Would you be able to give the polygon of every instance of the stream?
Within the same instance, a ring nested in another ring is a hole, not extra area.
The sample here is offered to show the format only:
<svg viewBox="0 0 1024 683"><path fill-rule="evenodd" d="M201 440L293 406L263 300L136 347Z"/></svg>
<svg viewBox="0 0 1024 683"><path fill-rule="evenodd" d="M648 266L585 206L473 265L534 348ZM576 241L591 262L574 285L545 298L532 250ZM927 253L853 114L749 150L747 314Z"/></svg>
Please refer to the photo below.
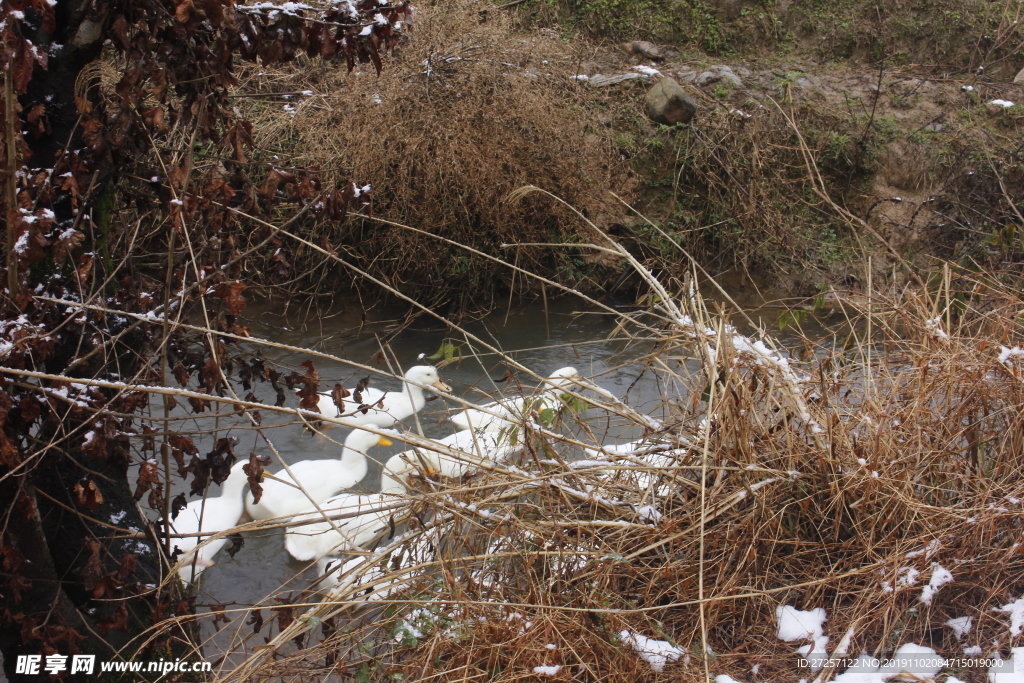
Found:
<svg viewBox="0 0 1024 683"><path fill-rule="evenodd" d="M251 335L283 345L313 349L387 371L389 362L405 370L413 365L438 362L418 357L436 354L444 343L460 359L441 364L440 375L456 395L478 404L495 399L500 391L513 393L519 380L526 389L537 385L533 378L519 374L504 382L507 366L498 356L476 343L471 347L440 322L423 315L396 333L404 310L378 305L365 313L357 301L326 311L283 311L280 303L249 304L239 322L251 328ZM484 317L465 326L466 331L510 356L539 375L546 376L563 366L571 366L638 410L660 418L663 413L663 394L684 401L677 388L661 386L659 375L634 362L652 349L652 342L627 339L616 327L616 318L604 312L581 313L580 303L560 298L545 306L539 301ZM214 661L227 654L220 667L231 667L277 627L265 626L257 637L245 622L245 608L260 602L266 622L275 616L265 608L277 606L271 596L296 595L316 577L315 564L294 561L283 548L283 528L266 532L245 534L244 545L233 558L224 550L215 557L215 565L202 573L197 602L199 613L210 604L224 605L232 621L215 631L209 618L202 621L201 633L205 659ZM263 414L263 429L286 462L338 457L340 446L321 436L310 434L288 414ZM201 455L211 451L214 437L237 436L236 454L243 459L253 450L270 455L261 437L233 416L216 419L199 415L177 422L180 432L206 432L193 437ZM405 420L405 427L431 437L443 437L454 432L444 399L430 400L418 417ZM316 357L313 362L320 375L320 391L329 391L336 381L351 389L367 372L339 363ZM244 350L260 353L286 374L311 357L307 354L252 343L242 345ZM589 426L604 444L621 443L638 437L635 426L624 427L613 420L595 415ZM371 450L369 473L356 490L377 491L381 462L408 446L396 441L394 445ZM257 401L273 404L276 397L268 382L252 382ZM399 382L375 375L371 384L377 388L399 390ZM775 338L787 347L801 342L789 329ZM343 427L326 430L327 437L340 443L348 432ZM774 322L783 309L761 309L765 323ZM687 372L699 372L698 361L685 361ZM174 477L175 494L186 485L178 476ZM296 407L299 401L290 395L286 406ZM275 461L267 468L274 473L282 468ZM211 485L210 496L219 495L219 487ZM181 403L175 414L188 415Z"/></svg>

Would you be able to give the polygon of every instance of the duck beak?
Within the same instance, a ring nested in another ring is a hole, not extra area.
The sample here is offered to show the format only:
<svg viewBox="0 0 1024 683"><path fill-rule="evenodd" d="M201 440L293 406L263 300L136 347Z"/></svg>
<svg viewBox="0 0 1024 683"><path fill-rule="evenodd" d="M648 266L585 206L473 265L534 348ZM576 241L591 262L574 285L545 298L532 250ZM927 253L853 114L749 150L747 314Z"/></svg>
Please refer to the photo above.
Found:
<svg viewBox="0 0 1024 683"><path fill-rule="evenodd" d="M393 445L393 442L388 439L382 436L378 442L378 445L383 446L389 446Z"/></svg>
<svg viewBox="0 0 1024 683"><path fill-rule="evenodd" d="M431 385L432 386L445 392L451 392L451 387L439 379L439 380Z"/></svg>

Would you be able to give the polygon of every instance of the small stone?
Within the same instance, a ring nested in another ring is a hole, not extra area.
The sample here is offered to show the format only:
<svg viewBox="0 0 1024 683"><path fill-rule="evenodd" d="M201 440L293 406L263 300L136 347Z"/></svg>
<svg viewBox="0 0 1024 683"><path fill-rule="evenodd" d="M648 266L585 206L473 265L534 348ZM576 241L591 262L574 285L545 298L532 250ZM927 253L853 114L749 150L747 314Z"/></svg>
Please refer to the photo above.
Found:
<svg viewBox="0 0 1024 683"><path fill-rule="evenodd" d="M1014 84L1024 84L1024 69L1021 69L1017 74L1013 80Z"/></svg>
<svg viewBox="0 0 1024 683"><path fill-rule="evenodd" d="M722 65L712 67L713 71L719 75L720 79L728 81L735 87L738 88L742 87L742 80L733 71L729 66Z"/></svg>
<svg viewBox="0 0 1024 683"><path fill-rule="evenodd" d="M943 124L939 123L933 123L925 126L924 130L935 132L941 132L943 129Z"/></svg>
<svg viewBox="0 0 1024 683"><path fill-rule="evenodd" d="M807 77L801 77L796 80L796 85L803 88L807 88L812 87L812 83Z"/></svg>
<svg viewBox="0 0 1024 683"><path fill-rule="evenodd" d="M676 73L676 77L677 81L683 81L691 83L695 82L697 75L696 71L692 70L686 70L684 71L680 71Z"/></svg>
<svg viewBox="0 0 1024 683"><path fill-rule="evenodd" d="M665 58L660 49L652 43L648 41L633 41L625 44L625 48L629 53L641 56L654 61L659 61Z"/></svg>
<svg viewBox="0 0 1024 683"><path fill-rule="evenodd" d="M716 72L706 71L697 76L696 81L695 81L697 85L702 87L721 80L721 76Z"/></svg>
<svg viewBox="0 0 1024 683"><path fill-rule="evenodd" d="M646 110L649 117L656 122L669 125L691 121L696 112L697 108L695 103L682 89L674 79L666 77L657 82L647 93L645 99Z"/></svg>

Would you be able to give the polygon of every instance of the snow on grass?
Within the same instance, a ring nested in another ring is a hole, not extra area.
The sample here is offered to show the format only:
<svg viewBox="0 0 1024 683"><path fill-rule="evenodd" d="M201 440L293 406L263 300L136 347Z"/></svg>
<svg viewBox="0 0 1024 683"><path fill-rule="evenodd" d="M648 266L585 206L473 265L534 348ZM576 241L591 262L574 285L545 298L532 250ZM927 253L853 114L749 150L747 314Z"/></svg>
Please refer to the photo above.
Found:
<svg viewBox="0 0 1024 683"><path fill-rule="evenodd" d="M1009 108L1014 106L1014 102L1006 100L1000 99L994 99L989 102L990 105L1000 106L1004 108Z"/></svg>
<svg viewBox="0 0 1024 683"><path fill-rule="evenodd" d="M811 642L798 648L798 652L805 657L810 654L825 654L829 637L823 634L823 626L827 617L826 612L823 608L818 608L808 611L802 611L787 605L781 605L776 608L776 616L778 624L777 637L784 641L810 640ZM816 657L811 660L810 666L813 671L821 667L824 657Z"/></svg>
<svg viewBox="0 0 1024 683"><path fill-rule="evenodd" d="M722 674L715 677L715 683L743 683L737 680L726 674Z"/></svg>
<svg viewBox="0 0 1024 683"><path fill-rule="evenodd" d="M651 666L652 670L659 673L663 671L666 664L677 660L685 654L683 650L666 641L652 639L632 631L624 630L619 633L620 640L631 647Z"/></svg>
<svg viewBox="0 0 1024 683"><path fill-rule="evenodd" d="M657 508L651 505L646 505L637 509L637 513L642 521L648 521L653 524L658 524L662 518L662 514L657 509Z"/></svg>
<svg viewBox="0 0 1024 683"><path fill-rule="evenodd" d="M787 605L781 605L776 608L776 616L778 624L777 637L781 640L789 642L799 640L812 640L822 635L822 628L827 616L824 608L818 608L808 611L802 611Z"/></svg>
<svg viewBox="0 0 1024 683"><path fill-rule="evenodd" d="M954 581L953 574L937 563L932 563L932 574L928 585L924 587L919 600L926 605L931 605L934 596L940 587Z"/></svg>
<svg viewBox="0 0 1024 683"><path fill-rule="evenodd" d="M1009 348L1000 346L999 363L1008 364L1014 358L1019 358L1024 359L1024 349L1017 347Z"/></svg>
<svg viewBox="0 0 1024 683"><path fill-rule="evenodd" d="M909 552L904 556L909 559L922 555L925 555L925 560L929 559L937 552L941 545L940 541L937 539L933 539L922 549L915 551Z"/></svg>
<svg viewBox="0 0 1024 683"><path fill-rule="evenodd" d="M952 629L959 640L970 632L973 626L973 618L969 616L964 616L950 619L943 623Z"/></svg>
<svg viewBox="0 0 1024 683"><path fill-rule="evenodd" d="M560 670L562 668L561 665L553 665L549 666L537 666L533 667L533 672L539 675L551 677L556 675Z"/></svg>
<svg viewBox="0 0 1024 683"><path fill-rule="evenodd" d="M890 593L897 589L907 587L911 587L917 584L920 571L913 567L903 567L897 570L896 578L892 581L883 581L882 586L883 592Z"/></svg>
<svg viewBox="0 0 1024 683"><path fill-rule="evenodd" d="M925 321L925 331L928 336L941 341L948 341L949 335L943 330L941 316L936 317Z"/></svg>
<svg viewBox="0 0 1024 683"><path fill-rule="evenodd" d="M1000 608L993 608L998 611L1010 614L1010 634L1015 637L1021 634L1022 628L1024 628L1024 597L1020 597L1015 602L1007 604Z"/></svg>

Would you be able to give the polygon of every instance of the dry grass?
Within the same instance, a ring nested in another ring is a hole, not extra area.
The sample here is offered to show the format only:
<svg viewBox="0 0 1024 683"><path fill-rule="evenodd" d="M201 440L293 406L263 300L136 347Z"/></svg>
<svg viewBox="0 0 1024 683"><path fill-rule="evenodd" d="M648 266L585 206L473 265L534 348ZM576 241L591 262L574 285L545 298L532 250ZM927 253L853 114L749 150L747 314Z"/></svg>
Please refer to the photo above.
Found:
<svg viewBox="0 0 1024 683"><path fill-rule="evenodd" d="M622 218L622 208L606 190L629 196L633 184L627 168L601 131L593 128L582 86L572 81L579 47L545 31L514 33L504 12L480 14L481 4L464 1L439 7L427 5L417 15L406 40L378 77L367 64L352 73L305 59L276 72L254 70L241 85L240 113L252 119L263 161L276 153L291 165L323 168L326 181L356 181L374 185L374 214L496 254L502 242L565 242L590 241L567 211L531 201L512 206L502 200L515 188L529 182L559 194L603 227ZM361 258L374 272L428 299L493 290L509 273L463 251L388 225L354 219L340 229L316 228L314 242L327 241ZM560 271L562 280L579 283L572 256L523 247L520 265ZM307 266L318 261L299 252L296 262ZM304 93L286 101L270 93Z"/></svg>
<svg viewBox="0 0 1024 683"><path fill-rule="evenodd" d="M688 654L667 666L664 678L693 681L724 673L750 681L749 668L760 665L757 681L811 678L796 662L795 644L775 638L775 607L826 608L831 653L843 634L852 634L850 652L888 653L911 641L956 656L965 644L980 645L986 656L1009 653L1008 615L994 611L1024 593L1019 525L1024 459L1024 365L1020 356L1000 361L1000 346L1020 345L1024 300L996 282L948 272L934 293L873 292L859 305L841 298L834 335L809 345L808 360L786 359L709 314L698 298L673 297L643 269L639 270L657 302L650 312L623 319L622 333L656 339L656 351L636 362L663 381L665 420L660 429L584 386L576 394L612 411L612 420L645 433L645 444L631 453L594 453L575 463L607 414L598 406L577 415L570 407L549 429L534 425L519 466L502 463L460 482L427 482L410 507L361 564L347 565L337 588L304 596L305 612L224 679L315 680L343 672L368 680L535 680L534 666L561 665L553 680L635 681L661 678L616 635L626 629L675 643ZM956 578L926 606L919 598L936 562ZM887 592L882 587L907 566L921 572L919 584ZM943 622L972 615L975 629L961 642ZM334 626L295 650L293 643L322 624ZM696 359L702 364L696 375L683 364Z"/></svg>

